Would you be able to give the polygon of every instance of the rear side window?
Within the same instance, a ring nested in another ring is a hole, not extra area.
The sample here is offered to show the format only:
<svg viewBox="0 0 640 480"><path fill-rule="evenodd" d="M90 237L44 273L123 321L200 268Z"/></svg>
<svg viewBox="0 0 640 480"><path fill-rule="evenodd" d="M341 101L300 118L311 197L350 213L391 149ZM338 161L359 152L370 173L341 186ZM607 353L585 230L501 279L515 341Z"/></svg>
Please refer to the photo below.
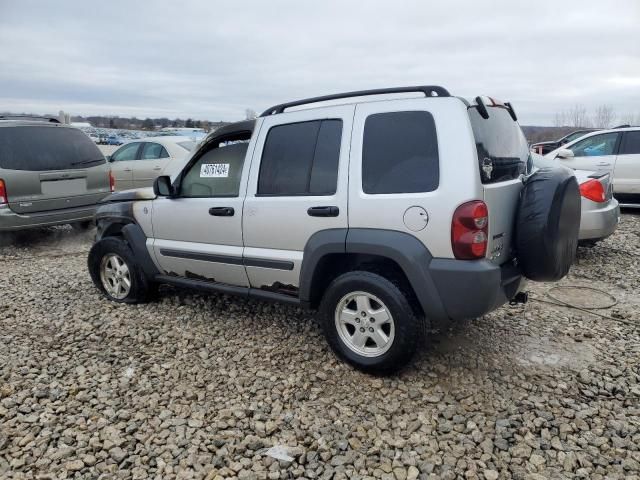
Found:
<svg viewBox="0 0 640 480"><path fill-rule="evenodd" d="M104 157L93 141L81 131L74 128L45 126L0 127L0 168L13 170L42 171L61 170L92 167L105 163Z"/></svg>
<svg viewBox="0 0 640 480"><path fill-rule="evenodd" d="M239 193L240 181L249 142L239 142L211 149L200 157L185 173L181 182L180 197L237 197Z"/></svg>
<svg viewBox="0 0 640 480"><path fill-rule="evenodd" d="M169 157L168 153L165 148L161 145L157 143L152 142L148 142L144 144L141 156L141 160L154 159L167 158Z"/></svg>
<svg viewBox="0 0 640 480"><path fill-rule="evenodd" d="M342 120L320 120L276 126L270 129L266 139L261 162L257 194L281 196L294 195L333 195L336 191L342 127Z"/></svg>
<svg viewBox="0 0 640 480"><path fill-rule="evenodd" d="M484 184L494 183L516 179L522 174L526 173L529 160L529 150L527 142L517 122L512 119L507 109L500 107L487 107L489 118L485 119L481 117L476 108L470 108L468 112L475 139L481 179Z"/></svg>
<svg viewBox="0 0 640 480"><path fill-rule="evenodd" d="M620 150L620 154L640 154L640 131L629 131L624 133L622 145Z"/></svg>
<svg viewBox="0 0 640 480"><path fill-rule="evenodd" d="M430 192L438 188L439 181L439 163L437 137L433 116L429 112L419 111L407 111L375 114L368 116L365 122L362 158L362 183L363 191L368 194L380 194Z"/></svg>

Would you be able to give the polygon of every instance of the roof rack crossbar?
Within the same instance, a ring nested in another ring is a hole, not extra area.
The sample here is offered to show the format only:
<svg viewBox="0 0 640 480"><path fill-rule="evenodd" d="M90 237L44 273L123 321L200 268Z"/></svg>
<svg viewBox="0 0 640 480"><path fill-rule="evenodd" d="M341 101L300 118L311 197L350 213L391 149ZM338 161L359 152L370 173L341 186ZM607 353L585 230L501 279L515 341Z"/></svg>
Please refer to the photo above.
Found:
<svg viewBox="0 0 640 480"><path fill-rule="evenodd" d="M42 116L25 114L0 114L0 120L28 120L45 121L53 123L61 123L59 120L53 117Z"/></svg>
<svg viewBox="0 0 640 480"><path fill-rule="evenodd" d="M440 86L413 86L409 87L401 87L377 89L348 92L304 99L285 103L273 106L263 112L260 116L264 117L276 114L283 113L285 109L292 107L332 100L354 97L388 94L403 93L421 92L428 97L451 97L450 93L444 88Z"/></svg>

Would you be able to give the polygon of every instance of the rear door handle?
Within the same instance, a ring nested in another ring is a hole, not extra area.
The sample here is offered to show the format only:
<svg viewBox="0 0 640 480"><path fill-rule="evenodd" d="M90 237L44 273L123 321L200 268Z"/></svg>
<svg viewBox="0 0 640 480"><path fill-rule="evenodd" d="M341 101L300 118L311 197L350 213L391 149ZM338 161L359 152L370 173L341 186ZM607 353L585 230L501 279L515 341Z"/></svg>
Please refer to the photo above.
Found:
<svg viewBox="0 0 640 480"><path fill-rule="evenodd" d="M152 169L156 171L161 171L162 169L162 167L158 166L157 166Z"/></svg>
<svg viewBox="0 0 640 480"><path fill-rule="evenodd" d="M230 207L213 207L209 209L209 214L213 216L234 216L234 208Z"/></svg>
<svg viewBox="0 0 640 480"><path fill-rule="evenodd" d="M612 164L604 162L601 162L596 165L601 166L609 166Z"/></svg>
<svg viewBox="0 0 640 480"><path fill-rule="evenodd" d="M126 168L122 170L125 172L131 172L132 170L133 169Z"/></svg>
<svg viewBox="0 0 640 480"><path fill-rule="evenodd" d="M323 217L337 217L339 214L339 208L336 206L319 206L317 207L311 207L307 210L308 216Z"/></svg>

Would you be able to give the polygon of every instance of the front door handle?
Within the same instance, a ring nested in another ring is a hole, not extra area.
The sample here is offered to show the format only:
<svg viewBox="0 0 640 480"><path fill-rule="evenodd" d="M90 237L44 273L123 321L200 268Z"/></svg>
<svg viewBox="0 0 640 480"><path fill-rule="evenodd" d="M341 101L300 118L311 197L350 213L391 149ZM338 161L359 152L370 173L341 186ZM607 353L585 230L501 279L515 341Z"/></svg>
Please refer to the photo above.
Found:
<svg viewBox="0 0 640 480"><path fill-rule="evenodd" d="M609 166L612 164L604 162L601 162L596 165L601 166Z"/></svg>
<svg viewBox="0 0 640 480"><path fill-rule="evenodd" d="M129 168L126 168L122 170L125 172L130 172L133 170Z"/></svg>
<svg viewBox="0 0 640 480"><path fill-rule="evenodd" d="M213 207L209 209L209 214L213 216L234 216L234 208L230 207Z"/></svg>
<svg viewBox="0 0 640 480"><path fill-rule="evenodd" d="M161 166L157 166L152 169L156 171L161 171L162 169L162 167Z"/></svg>
<svg viewBox="0 0 640 480"><path fill-rule="evenodd" d="M336 206L319 206L317 207L311 207L307 210L308 216L323 217L337 217L339 214L339 208Z"/></svg>

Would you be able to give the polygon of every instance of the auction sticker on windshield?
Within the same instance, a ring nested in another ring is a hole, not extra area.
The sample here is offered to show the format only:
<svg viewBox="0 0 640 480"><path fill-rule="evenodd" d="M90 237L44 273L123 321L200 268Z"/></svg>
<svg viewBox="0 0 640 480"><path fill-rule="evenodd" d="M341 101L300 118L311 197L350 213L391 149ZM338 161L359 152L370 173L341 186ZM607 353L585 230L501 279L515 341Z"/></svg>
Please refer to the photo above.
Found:
<svg viewBox="0 0 640 480"><path fill-rule="evenodd" d="M201 164L200 178L204 178L229 177L229 164L225 163L226 164Z"/></svg>

